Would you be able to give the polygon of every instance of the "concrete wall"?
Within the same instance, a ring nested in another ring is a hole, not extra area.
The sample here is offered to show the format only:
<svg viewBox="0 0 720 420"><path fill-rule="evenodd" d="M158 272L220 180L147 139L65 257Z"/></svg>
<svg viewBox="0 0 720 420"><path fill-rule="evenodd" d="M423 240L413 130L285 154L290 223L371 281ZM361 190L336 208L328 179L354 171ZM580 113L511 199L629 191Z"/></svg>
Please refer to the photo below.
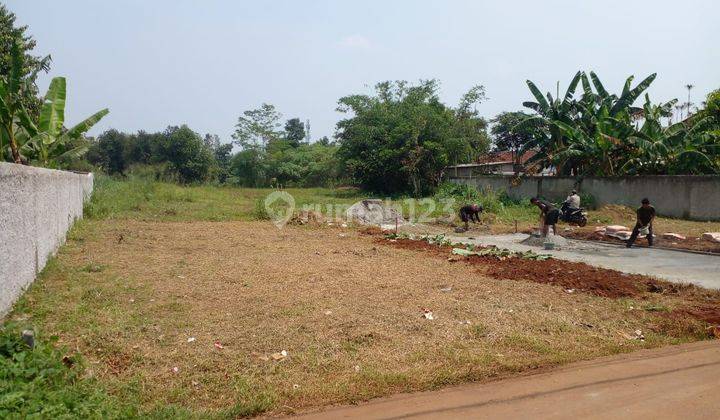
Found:
<svg viewBox="0 0 720 420"><path fill-rule="evenodd" d="M75 220L83 216L83 202L90 197L93 187L93 175L46 169L0 162L0 317L5 315L11 308L13 303L32 282L58 248L65 240L65 235Z"/></svg>
<svg viewBox="0 0 720 420"><path fill-rule="evenodd" d="M481 189L490 189L494 191L506 191L511 198L524 199L538 195L554 201L564 200L570 190L576 187L581 194L591 194L599 206L607 204L620 204L634 207L638 206L642 197L648 197L661 215L696 220L720 220L720 176L646 176L611 178L585 178L581 181L567 177L522 177L519 184L515 185L511 182L512 176L479 175L465 178L450 178L451 182L466 184Z"/></svg>

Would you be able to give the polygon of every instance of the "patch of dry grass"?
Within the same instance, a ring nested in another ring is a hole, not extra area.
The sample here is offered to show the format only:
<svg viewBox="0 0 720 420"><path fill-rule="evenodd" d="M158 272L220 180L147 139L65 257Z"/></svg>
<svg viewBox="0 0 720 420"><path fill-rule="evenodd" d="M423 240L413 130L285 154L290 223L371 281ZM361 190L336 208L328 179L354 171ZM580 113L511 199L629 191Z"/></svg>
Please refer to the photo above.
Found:
<svg viewBox="0 0 720 420"><path fill-rule="evenodd" d="M323 227L287 227L280 231L267 222L171 222L111 221L85 222L15 309L13 317L26 317L48 335L58 334L62 343L89 358L89 374L97 377L116 395L137 399L147 407L172 403L196 410L215 410L233 407L232 416L263 412L284 413L321 405L357 401L398 392L436 388L450 384L484 380L588 358L636 349L699 339L703 326L690 320L668 320L655 310L643 310L643 304L665 309L677 304L670 296L654 295L637 302L626 299L616 300L583 294L568 294L560 287L527 282L495 280L483 276L475 266L448 263L416 251L391 248L376 243L372 237L352 231ZM640 328L645 333L646 341L629 340L622 335ZM267 356L286 349L289 357L277 362ZM428 320L421 317L423 307L431 309L437 319Z"/></svg>

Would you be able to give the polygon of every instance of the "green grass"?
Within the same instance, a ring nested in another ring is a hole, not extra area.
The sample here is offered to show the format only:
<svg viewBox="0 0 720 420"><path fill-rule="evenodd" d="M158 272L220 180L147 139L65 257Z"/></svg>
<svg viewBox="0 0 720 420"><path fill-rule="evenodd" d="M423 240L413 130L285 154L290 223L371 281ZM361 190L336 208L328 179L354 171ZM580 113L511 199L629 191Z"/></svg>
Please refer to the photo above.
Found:
<svg viewBox="0 0 720 420"><path fill-rule="evenodd" d="M194 186L183 186L175 184L137 179L119 180L100 175L96 178L94 194L84 211L88 219L131 219L149 221L218 221L266 219L264 199L276 190L204 185ZM416 199L404 196L384 197L365 193L355 190L316 188L292 188L284 190L294 198L296 211L307 209L318 211L327 216L342 215L347 207L364 198L382 198L389 205L401 211L405 217L415 222L425 222L456 215L460 206L472 202L480 203L497 223L529 222L537 220L537 212L528 204L514 201L503 195L487 192L481 192L465 186L448 187L445 183L435 196Z"/></svg>
<svg viewBox="0 0 720 420"><path fill-rule="evenodd" d="M274 190L205 185L191 186L183 186L175 184L135 179L119 180L99 175L95 182L94 194L90 202L86 205L85 214L88 219L131 219L149 221L211 221L252 220L257 218L257 207L263 205L263 200ZM310 188L306 189L286 189L294 198L297 209L310 203L322 206L338 204L349 205L365 197L360 194L321 188Z"/></svg>

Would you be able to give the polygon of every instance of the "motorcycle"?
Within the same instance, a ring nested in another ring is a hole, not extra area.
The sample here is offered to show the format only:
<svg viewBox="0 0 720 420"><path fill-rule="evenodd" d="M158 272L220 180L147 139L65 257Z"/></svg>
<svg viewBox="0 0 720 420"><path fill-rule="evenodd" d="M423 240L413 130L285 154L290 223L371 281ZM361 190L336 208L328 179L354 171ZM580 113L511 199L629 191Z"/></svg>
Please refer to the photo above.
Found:
<svg viewBox="0 0 720 420"><path fill-rule="evenodd" d="M586 226L588 220L587 217L587 212L582 208L570 208L567 203L563 203L560 210L560 220L561 220L572 225L576 225L580 227Z"/></svg>

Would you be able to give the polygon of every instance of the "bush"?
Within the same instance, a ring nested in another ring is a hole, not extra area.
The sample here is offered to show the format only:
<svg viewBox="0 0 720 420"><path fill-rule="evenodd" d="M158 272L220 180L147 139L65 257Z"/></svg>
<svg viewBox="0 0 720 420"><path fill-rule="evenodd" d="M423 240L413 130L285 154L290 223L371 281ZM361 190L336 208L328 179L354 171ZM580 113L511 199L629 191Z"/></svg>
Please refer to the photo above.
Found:
<svg viewBox="0 0 720 420"><path fill-rule="evenodd" d="M0 418L125 418L137 416L137 412L131 407L121 403L108 395L94 381L82 378L82 361L77 356L67 357L63 349L54 348L54 339L47 342L38 337L35 348L31 348L22 341L20 329L11 323L0 327Z"/></svg>
<svg viewBox="0 0 720 420"><path fill-rule="evenodd" d="M519 200L510 198L505 191L495 192L489 189L485 189L479 190L471 186L464 184L444 183L439 186L435 195L435 199L438 200L451 198L455 200L454 209L456 213L462 205L473 203L477 203L482 205L486 214L495 214L500 221L509 222L516 220L527 222L535 220L537 216L533 208L524 200Z"/></svg>

